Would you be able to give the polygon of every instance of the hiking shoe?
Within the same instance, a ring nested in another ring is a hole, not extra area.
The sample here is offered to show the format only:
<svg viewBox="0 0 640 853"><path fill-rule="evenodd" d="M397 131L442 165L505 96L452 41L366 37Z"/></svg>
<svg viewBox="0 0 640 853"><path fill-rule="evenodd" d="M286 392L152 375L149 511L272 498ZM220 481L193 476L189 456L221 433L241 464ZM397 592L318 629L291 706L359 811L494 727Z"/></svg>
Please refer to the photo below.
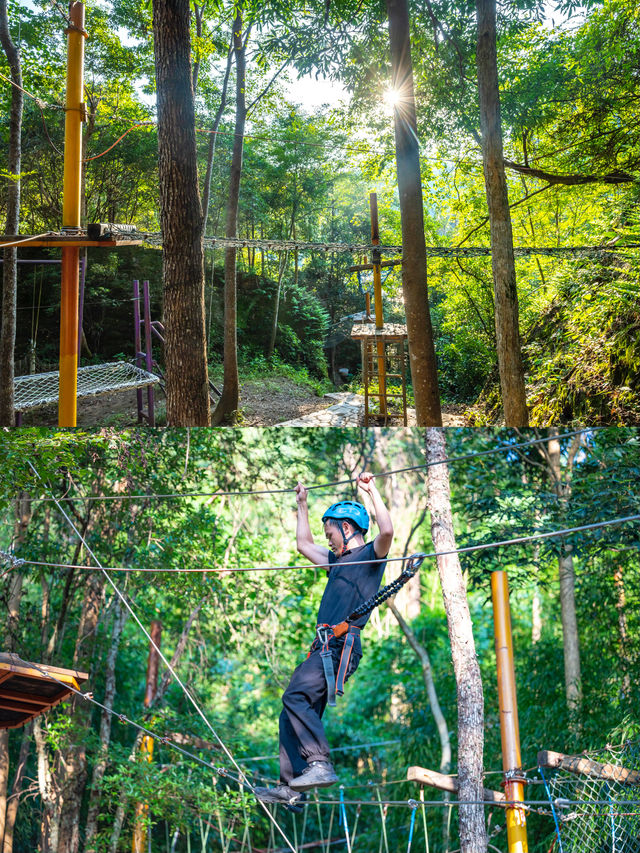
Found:
<svg viewBox="0 0 640 853"><path fill-rule="evenodd" d="M289 786L295 791L306 791L315 788L321 788L328 787L338 782L338 778L332 766L328 761L311 761L301 775L291 780Z"/></svg>
<svg viewBox="0 0 640 853"><path fill-rule="evenodd" d="M301 813L304 809L303 801L307 798L298 791L293 790L285 784L281 784L276 787L271 788L258 786L253 788L256 798L261 802L285 805L291 811L297 813Z"/></svg>

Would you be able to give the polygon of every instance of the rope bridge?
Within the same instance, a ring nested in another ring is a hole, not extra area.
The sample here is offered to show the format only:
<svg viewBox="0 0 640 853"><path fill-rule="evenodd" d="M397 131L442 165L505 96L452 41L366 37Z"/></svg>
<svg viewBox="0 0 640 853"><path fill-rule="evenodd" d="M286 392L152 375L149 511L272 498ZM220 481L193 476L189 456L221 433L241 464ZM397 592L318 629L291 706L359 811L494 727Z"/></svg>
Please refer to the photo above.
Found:
<svg viewBox="0 0 640 853"><path fill-rule="evenodd" d="M159 377L127 362L114 362L82 367L77 370L77 397L97 396L108 392L145 387L160 382ZM41 407L58 401L59 391L59 371L21 376L15 377L15 410L21 412Z"/></svg>
<svg viewBox="0 0 640 853"><path fill-rule="evenodd" d="M538 754L539 771L543 779L555 822L559 853L640 853L640 741L629 741L618 747L608 746L602 750L571 756L553 752L542 752Z"/></svg>

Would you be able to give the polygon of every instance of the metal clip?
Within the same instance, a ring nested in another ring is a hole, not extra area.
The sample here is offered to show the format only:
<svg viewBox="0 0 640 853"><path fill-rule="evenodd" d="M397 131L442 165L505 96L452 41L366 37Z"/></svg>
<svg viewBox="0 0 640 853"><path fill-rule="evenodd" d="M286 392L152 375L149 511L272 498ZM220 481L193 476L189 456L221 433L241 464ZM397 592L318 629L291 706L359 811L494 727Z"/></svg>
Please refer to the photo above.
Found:
<svg viewBox="0 0 640 853"><path fill-rule="evenodd" d="M323 647L327 644L332 633L330 627L326 626L319 625L316 629L316 634L319 642Z"/></svg>
<svg viewBox="0 0 640 853"><path fill-rule="evenodd" d="M414 574L422 565L427 556L425 553L419 552L412 555L407 559L405 571Z"/></svg>

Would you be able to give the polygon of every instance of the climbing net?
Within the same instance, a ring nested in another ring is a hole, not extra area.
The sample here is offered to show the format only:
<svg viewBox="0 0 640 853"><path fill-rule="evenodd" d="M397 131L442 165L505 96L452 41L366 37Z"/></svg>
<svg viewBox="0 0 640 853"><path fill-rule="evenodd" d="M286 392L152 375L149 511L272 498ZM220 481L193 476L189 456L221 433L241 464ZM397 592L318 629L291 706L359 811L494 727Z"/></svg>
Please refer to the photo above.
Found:
<svg viewBox="0 0 640 853"><path fill-rule="evenodd" d="M640 740L616 747L608 746L602 750L566 759L557 769L540 769L555 820L559 853L589 853L596 850L606 853L640 853Z"/></svg>
<svg viewBox="0 0 640 853"><path fill-rule="evenodd" d="M95 396L113 391L144 387L159 382L159 377L127 362L114 362L82 367L77 370L77 397ZM57 402L59 393L59 371L15 377L15 411L24 411Z"/></svg>

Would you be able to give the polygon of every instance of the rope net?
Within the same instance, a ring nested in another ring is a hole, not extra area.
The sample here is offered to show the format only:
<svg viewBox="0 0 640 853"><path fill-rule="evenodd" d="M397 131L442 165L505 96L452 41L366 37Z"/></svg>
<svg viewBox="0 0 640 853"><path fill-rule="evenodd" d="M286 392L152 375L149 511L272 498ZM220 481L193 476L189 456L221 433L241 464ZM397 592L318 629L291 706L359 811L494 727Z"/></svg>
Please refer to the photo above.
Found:
<svg viewBox="0 0 640 853"><path fill-rule="evenodd" d="M91 365L79 368L77 372L77 398L95 396L108 392L148 386L160 382L159 377L127 362L115 362L96 365ZM15 377L15 398L14 407L16 411L24 411L37 408L58 401L59 389L59 371Z"/></svg>
<svg viewBox="0 0 640 853"><path fill-rule="evenodd" d="M572 758L575 766L572 772L563 767L553 770L541 770L557 823L558 853L640 853L640 740Z"/></svg>

